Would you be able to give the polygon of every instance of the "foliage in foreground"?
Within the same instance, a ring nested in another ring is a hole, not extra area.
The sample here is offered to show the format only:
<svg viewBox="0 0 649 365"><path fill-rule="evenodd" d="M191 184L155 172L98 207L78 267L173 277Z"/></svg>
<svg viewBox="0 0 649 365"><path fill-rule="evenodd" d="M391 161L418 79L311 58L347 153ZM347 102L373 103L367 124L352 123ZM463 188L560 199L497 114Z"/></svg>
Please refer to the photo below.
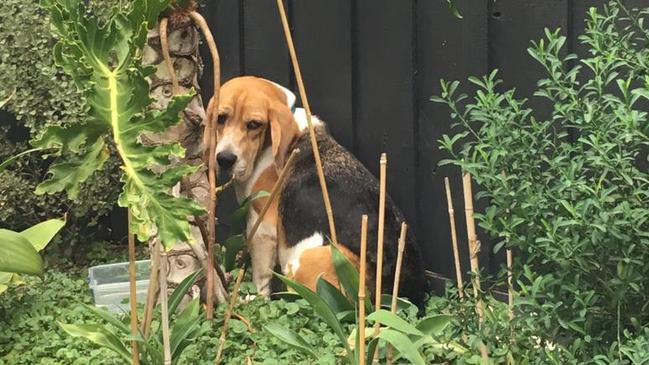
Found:
<svg viewBox="0 0 649 365"><path fill-rule="evenodd" d="M56 148L56 154L67 156L64 160L49 167L50 176L36 188L37 194L65 191L72 200L77 197L80 185L109 158L108 142L112 142L122 162L124 188L118 200L120 206L129 208L131 213L131 229L142 242L157 234L164 246L171 247L180 242L194 242L189 230L188 217L202 214L203 210L197 203L187 197L175 198L169 193L171 188L185 176L196 171L199 167L182 164L171 165L172 160L184 157L184 150L179 143L145 145L141 140L143 134L162 133L179 122L178 114L189 102L191 95L174 97L163 111L157 112L148 110L152 101L148 94L149 88L146 77L156 70L141 66L141 51L145 44L148 28L156 24L159 14L169 6L169 0L135 2L126 13L115 7L107 23L101 22L94 16L87 14L86 7L79 1L48 0L43 2L51 17L52 30L60 37L54 48L56 62L69 74L87 98L89 115L85 122L63 127L50 126L33 143L36 147Z"/></svg>
<svg viewBox="0 0 649 365"><path fill-rule="evenodd" d="M551 118L543 120L510 90L500 93L495 72L484 78L470 78L479 89L471 100L457 93L458 82L442 82L443 95L432 99L448 104L460 130L453 136L444 136L441 146L453 156L447 161L472 174L482 188L480 195L489 205L477 218L485 231L500 240L496 252L505 247L516 249L518 261L515 270L519 295L516 304L516 318L510 327L519 333L502 350L514 355L518 363L538 359L538 348L560 347L562 356L549 363L630 363L644 363L648 360L646 328L649 324L649 233L649 174L647 170L647 153L649 146L647 108L649 100L649 29L645 26L649 9L631 11L618 2L611 2L603 11L589 10L586 33L579 38L589 50L584 58L562 54L566 40L559 32L546 31L546 38L534 43L528 52L547 72L547 78L539 81L536 96L549 100L553 107ZM494 340L483 332L473 330L479 335Z"/></svg>
<svg viewBox="0 0 649 365"><path fill-rule="evenodd" d="M50 19L37 0L3 0L0 9L0 44L2 48L0 55L0 99L14 95L2 109L10 112L11 116L0 111L0 162L30 148L27 141L50 125L73 125L84 119L87 112L83 95L79 92L69 76L65 75L54 63L52 48L54 37L50 31ZM114 205L120 189L117 159L113 156L104 164L103 168L92 174L80 187L78 199L74 201L67 199L66 194L43 195L37 196L32 193L46 174L47 168L55 159L44 160L37 154L23 157L6 170L0 172L0 227L18 231L23 230L52 216L62 216L67 213L67 223L62 232L60 241L67 242L63 249L70 254L78 251L78 246L102 238L107 233L103 221ZM93 12L107 13L103 10L116 4L118 0L90 1Z"/></svg>

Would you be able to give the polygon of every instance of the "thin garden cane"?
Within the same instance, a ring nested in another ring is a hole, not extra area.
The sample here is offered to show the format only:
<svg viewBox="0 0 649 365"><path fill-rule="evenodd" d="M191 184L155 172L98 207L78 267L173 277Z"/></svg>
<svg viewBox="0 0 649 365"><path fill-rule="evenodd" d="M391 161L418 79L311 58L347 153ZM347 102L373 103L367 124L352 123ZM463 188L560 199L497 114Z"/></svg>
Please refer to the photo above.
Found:
<svg viewBox="0 0 649 365"><path fill-rule="evenodd" d="M460 300L464 298L464 285L462 275L461 264L459 256L458 242L457 238L457 234L455 222L455 212L453 206L450 183L448 177L445 177L445 186L449 217L451 233L452 245L455 266L456 278Z"/></svg>
<svg viewBox="0 0 649 365"><path fill-rule="evenodd" d="M147 290L147 296L141 330L144 334L144 338L148 340L153 314L153 309L155 305L157 296L156 296L158 289L158 281L160 266L160 256L158 246L154 241L149 244L151 255L151 270L149 280L149 286Z"/></svg>
<svg viewBox="0 0 649 365"><path fill-rule="evenodd" d="M367 230L368 216L363 214L361 222L360 262L359 282L358 291L359 323L357 329L359 336L358 352L359 356L359 364L365 364L365 320L366 316L365 309L366 283L366 278L367 270L366 266L367 240Z"/></svg>
<svg viewBox="0 0 649 365"><path fill-rule="evenodd" d="M310 136L311 145L313 152L317 171L322 193L325 209L327 214L331 239L334 245L338 244L333 213L325 178L319 151L314 128L312 122L312 116L304 85L289 26L282 0L277 0L277 5L281 19L288 48L295 74L301 100L306 113L306 117Z"/></svg>
<svg viewBox="0 0 649 365"><path fill-rule="evenodd" d="M240 286L246 270L244 265L240 270L238 274L232 294L230 298L230 302L226 311L224 314L224 321L221 334L219 338L219 345L216 356L215 360L215 364L218 365L221 363L221 360L229 326L229 322L231 317L234 306L238 298L238 290Z"/></svg>
<svg viewBox="0 0 649 365"><path fill-rule="evenodd" d="M160 296L160 300L162 323L162 330L164 365L171 365L171 349L170 342L169 319L167 293L167 284L168 260L166 252L163 246L159 245L161 260L159 278Z"/></svg>
<svg viewBox="0 0 649 365"><path fill-rule="evenodd" d="M474 217L473 199L472 190L471 177L469 173L465 173L463 176L463 184L465 208L465 214L467 230L471 269L473 277L473 288L476 301L476 311L481 325L483 321L484 313L483 304L479 294L481 289L480 285L479 270L479 259L478 254L480 250L477 238Z"/></svg>
<svg viewBox="0 0 649 365"><path fill-rule="evenodd" d="M392 294L391 309L391 313L396 313L398 296L400 283L400 278L403 256L404 253L408 226L404 221L401 226L401 230L398 245L398 251L395 271L395 275ZM392 364L392 355L393 351L392 347L388 345L387 362L388 365Z"/></svg>
<svg viewBox="0 0 649 365"><path fill-rule="evenodd" d="M377 239L377 257L375 281L375 310L379 310L381 307L382 279L384 244L385 207L387 164L387 157L386 153L382 153L380 159L380 180L379 205ZM380 329L380 322L376 320L374 328L374 335L378 336ZM374 354L372 354L375 362L378 361L378 345Z"/></svg>
<svg viewBox="0 0 649 365"><path fill-rule="evenodd" d="M214 90L213 95L208 104L206 119L209 142L208 166L209 194L208 217L208 227L209 239L207 243L208 259L208 269L210 273L214 270L214 248L216 237L216 172L215 159L216 141L215 111L218 107L220 88L220 59L214 38L204 18L198 12L190 11L189 15L202 32L208 45L213 63L213 84ZM214 282L214 275L208 274L207 281L206 316L209 321L213 318Z"/></svg>
<svg viewBox="0 0 649 365"><path fill-rule="evenodd" d="M268 198L246 238L247 244L253 238L263 219L266 213L278 195L285 180L300 150L297 149L292 151L290 156L284 166L278 177ZM229 318L232 312L234 304L236 300L243 275L246 270L244 266L241 270L232 291L232 294L229 306L225 315L225 319L222 328L222 332L219 341L219 346L215 360L215 364L220 364L223 348L226 338L229 326Z"/></svg>
<svg viewBox="0 0 649 365"><path fill-rule="evenodd" d="M479 243L477 239L474 217L473 198L471 176L468 172L463 175L463 187L465 206L465 212L471 267L473 279L474 294L476 301L476 311L478 315L479 325L481 328L484 318L484 309L483 302L480 296L479 258L478 254L480 250ZM479 347L482 359L488 359L488 352L484 343L480 342Z"/></svg>
<svg viewBox="0 0 649 365"><path fill-rule="evenodd" d="M136 337L138 333L137 300L136 281L135 252L135 237L131 230L130 225L132 220L130 208L128 210L128 246L129 268L130 305L130 309L131 315L130 320L131 336ZM139 354L138 343L135 339L131 341L131 345L132 365L139 365Z"/></svg>

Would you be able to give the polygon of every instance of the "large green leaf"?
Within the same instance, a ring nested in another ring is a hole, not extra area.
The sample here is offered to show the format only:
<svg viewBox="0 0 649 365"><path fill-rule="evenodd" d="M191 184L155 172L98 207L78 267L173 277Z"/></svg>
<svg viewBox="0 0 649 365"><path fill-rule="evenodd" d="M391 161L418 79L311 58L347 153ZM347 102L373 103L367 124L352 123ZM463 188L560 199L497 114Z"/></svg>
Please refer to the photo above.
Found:
<svg viewBox="0 0 649 365"><path fill-rule="evenodd" d="M333 285L324 279L320 276L317 280L316 285L317 294L326 302L338 317L340 319L339 313L343 312L354 311L354 305Z"/></svg>
<svg viewBox="0 0 649 365"><path fill-rule="evenodd" d="M311 349L311 345L308 344L304 338L297 333L288 329L287 329L276 323L271 323L264 326L265 330L274 336L288 345L297 349L309 355L315 359L318 357Z"/></svg>
<svg viewBox="0 0 649 365"><path fill-rule="evenodd" d="M434 315L426 317L419 322L416 327L424 334L434 336L440 335L447 326L452 322L453 316L442 314L438 315Z"/></svg>
<svg viewBox="0 0 649 365"><path fill-rule="evenodd" d="M314 310L327 324L339 338L341 342L346 348L348 357L349 359L352 353L351 349L347 343L347 337L344 333L342 326L331 307L318 295L305 286L298 282L276 273L275 275L282 280L286 286L290 288L296 292L311 305Z"/></svg>
<svg viewBox="0 0 649 365"><path fill-rule="evenodd" d="M265 191L259 191L252 194L246 198L234 212L231 216L231 235L244 234L245 232L248 214L251 205L254 200L267 197L271 194Z"/></svg>
<svg viewBox="0 0 649 365"><path fill-rule="evenodd" d="M19 233L28 240L37 251L41 251L54 237L61 229L65 225L65 221L61 219L50 219L50 220L37 224Z"/></svg>
<svg viewBox="0 0 649 365"><path fill-rule="evenodd" d="M347 296L351 300L354 305L358 302L359 272L350 261L340 251L336 246L330 245L332 253L332 259L336 274L340 284ZM373 311L371 300L366 300L366 311L369 312ZM367 294L365 298L371 298Z"/></svg>
<svg viewBox="0 0 649 365"><path fill-rule="evenodd" d="M191 287L199 278L203 273L203 267L195 272L188 276L177 286L169 297L168 304L168 313L175 313L177 308L185 295Z"/></svg>
<svg viewBox="0 0 649 365"><path fill-rule="evenodd" d="M236 257L239 252L245 247L246 243L245 233L238 234L232 235L225 240L224 244L225 248L225 252L223 262L225 271L230 271L234 269L236 262Z"/></svg>
<svg viewBox="0 0 649 365"><path fill-rule="evenodd" d="M175 320L171 329L170 342L171 350L173 359L177 359L180 355L182 351L182 344L184 343L195 334L200 327L199 318L199 313L200 305L199 298L197 298L192 300L179 316Z"/></svg>
<svg viewBox="0 0 649 365"><path fill-rule="evenodd" d="M379 334L378 337L389 343L398 351L400 356L408 360L410 364L419 365L426 365L425 361L421 355L415 343L406 335L398 331L389 328L387 329L382 329Z"/></svg>
<svg viewBox="0 0 649 365"><path fill-rule="evenodd" d="M78 325L59 323L59 326L72 337L82 337L100 346L111 350L121 357L126 363L130 363L131 359L130 353L128 350L116 335L98 325Z"/></svg>
<svg viewBox="0 0 649 365"><path fill-rule="evenodd" d="M106 310L89 305L85 305L86 308L96 316L101 319L109 323L119 330L119 334L123 336L131 335L131 331L129 325L125 323L114 315Z"/></svg>
<svg viewBox="0 0 649 365"><path fill-rule="evenodd" d="M421 331L394 313L381 309L367 316L367 320L372 321L377 321L384 325L401 332L410 335L421 336L425 335Z"/></svg>
<svg viewBox="0 0 649 365"><path fill-rule="evenodd" d="M33 144L37 147L58 149L59 153L70 155L63 161L50 167L51 176L37 188L39 193L50 193L65 190L74 198L81 182L102 165L108 155L104 141L111 140L122 162L124 188L118 202L120 206L128 207L132 214L131 228L143 242L156 233L166 248L181 242L193 243L189 221L190 216L203 214L203 208L191 199L172 197L170 189L185 176L198 170L199 166L172 165L172 160L184 157L184 150L178 143L145 145L140 142L142 135L163 132L179 122L179 115L193 96L185 95L174 98L163 111L155 112L150 110L149 86L146 79L153 69L141 67L141 51L146 41L147 28L154 25L160 12L169 6L169 0L136 1L127 14L116 13L103 25L87 12L81 0L45 0L43 4L50 14L53 32L59 40L54 49L55 60L73 79L79 88L83 90L89 106L89 117L81 123L62 127L49 127Z"/></svg>
<svg viewBox="0 0 649 365"><path fill-rule="evenodd" d="M0 229L0 271L4 272L19 273L37 275L41 275L43 270L41 257L32 245L27 238L23 237L20 233L4 229Z"/></svg>

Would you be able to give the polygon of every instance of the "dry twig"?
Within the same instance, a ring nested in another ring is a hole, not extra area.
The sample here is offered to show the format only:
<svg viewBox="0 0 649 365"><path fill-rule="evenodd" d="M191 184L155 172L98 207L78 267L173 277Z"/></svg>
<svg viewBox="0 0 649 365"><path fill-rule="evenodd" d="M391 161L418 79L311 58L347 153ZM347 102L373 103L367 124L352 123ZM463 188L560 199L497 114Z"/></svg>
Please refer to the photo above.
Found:
<svg viewBox="0 0 649 365"><path fill-rule="evenodd" d="M360 260L360 266L358 294L359 318L359 323L357 327L357 330L359 334L359 346L358 350L359 356L359 364L365 364L365 319L366 315L365 310L366 282L366 276L367 270L366 266L367 240L367 228L368 216L363 214L361 225L361 237Z"/></svg>
<svg viewBox="0 0 649 365"><path fill-rule="evenodd" d="M462 275L461 264L459 256L459 253L455 220L455 214L453 206L450 183L448 177L445 177L445 186L447 201L451 233L452 242L452 246L454 257L456 276L457 285L460 299L464 298L464 285Z"/></svg>

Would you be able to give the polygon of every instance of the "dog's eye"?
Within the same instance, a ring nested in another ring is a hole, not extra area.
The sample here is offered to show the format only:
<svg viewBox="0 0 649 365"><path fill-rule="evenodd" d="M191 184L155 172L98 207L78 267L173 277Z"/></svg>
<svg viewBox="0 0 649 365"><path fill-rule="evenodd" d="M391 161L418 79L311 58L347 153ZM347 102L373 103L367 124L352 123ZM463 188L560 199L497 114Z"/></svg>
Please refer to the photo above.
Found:
<svg viewBox="0 0 649 365"><path fill-rule="evenodd" d="M226 114L220 114L217 119L217 124L222 125L227 121L228 117L228 115Z"/></svg>
<svg viewBox="0 0 649 365"><path fill-rule="evenodd" d="M247 123L247 129L250 130L255 130L261 127L262 125L262 123L258 121L251 121Z"/></svg>

